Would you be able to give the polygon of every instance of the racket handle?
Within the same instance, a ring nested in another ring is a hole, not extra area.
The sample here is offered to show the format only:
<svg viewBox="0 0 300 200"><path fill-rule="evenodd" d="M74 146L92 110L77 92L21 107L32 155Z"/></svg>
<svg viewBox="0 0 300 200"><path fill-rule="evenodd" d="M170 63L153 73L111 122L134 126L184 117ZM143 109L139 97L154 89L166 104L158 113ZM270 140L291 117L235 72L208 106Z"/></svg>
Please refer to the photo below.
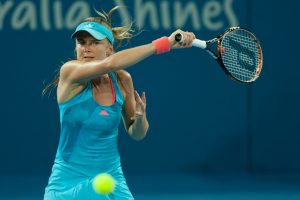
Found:
<svg viewBox="0 0 300 200"><path fill-rule="evenodd" d="M197 47L202 49L206 49L207 47L206 41L201 40L197 39L194 39L192 43L192 46ZM177 33L175 36L175 40L176 42L180 42L184 41L183 35L181 33Z"/></svg>
<svg viewBox="0 0 300 200"><path fill-rule="evenodd" d="M201 40L197 39L194 39L192 43L192 46L197 47L202 49L206 49L207 48L207 44L206 41Z"/></svg>

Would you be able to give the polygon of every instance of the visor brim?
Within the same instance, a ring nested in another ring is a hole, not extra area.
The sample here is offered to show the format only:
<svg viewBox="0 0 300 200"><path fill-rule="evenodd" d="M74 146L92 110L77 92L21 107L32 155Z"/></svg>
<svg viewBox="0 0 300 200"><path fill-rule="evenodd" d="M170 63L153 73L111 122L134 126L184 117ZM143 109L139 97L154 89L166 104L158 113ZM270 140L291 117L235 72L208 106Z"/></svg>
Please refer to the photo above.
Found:
<svg viewBox="0 0 300 200"><path fill-rule="evenodd" d="M84 29L80 29L73 33L71 37L72 39L76 38L77 34L81 31L85 31L87 32L93 37L97 40L102 40L108 37L105 36L105 35L99 32L92 29L88 29L86 28Z"/></svg>

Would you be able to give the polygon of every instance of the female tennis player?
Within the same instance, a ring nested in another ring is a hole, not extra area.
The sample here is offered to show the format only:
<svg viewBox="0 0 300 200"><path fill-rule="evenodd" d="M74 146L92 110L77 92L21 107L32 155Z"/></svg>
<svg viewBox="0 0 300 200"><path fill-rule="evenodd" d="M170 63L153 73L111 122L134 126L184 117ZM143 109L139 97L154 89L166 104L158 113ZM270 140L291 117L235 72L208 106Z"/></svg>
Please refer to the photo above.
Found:
<svg viewBox="0 0 300 200"><path fill-rule="evenodd" d="M67 62L61 67L57 78L49 86L57 86L57 98L60 114L60 139L51 175L45 190L44 200L89 200L112 199L116 200L123 199L129 200L133 198L123 174L117 144L118 127L122 117L127 132L134 140L140 140L145 137L149 126L146 115L146 97L144 91L141 96L134 90L131 75L123 69L131 66L152 55L164 53L176 48L184 48L191 47L192 41L195 37L193 33L177 30L168 37L162 37L150 43L121 51L115 53L115 47L119 46L122 40L132 38L131 27L111 27L111 14L119 8L115 7L108 14L104 12L97 12L100 16L88 18L78 25L72 36L76 42L76 59ZM92 190L92 179L99 173L108 173L113 176L116 181L116 188L110 195L99 195ZM185 41L179 45L175 40L176 32L184 35Z"/></svg>

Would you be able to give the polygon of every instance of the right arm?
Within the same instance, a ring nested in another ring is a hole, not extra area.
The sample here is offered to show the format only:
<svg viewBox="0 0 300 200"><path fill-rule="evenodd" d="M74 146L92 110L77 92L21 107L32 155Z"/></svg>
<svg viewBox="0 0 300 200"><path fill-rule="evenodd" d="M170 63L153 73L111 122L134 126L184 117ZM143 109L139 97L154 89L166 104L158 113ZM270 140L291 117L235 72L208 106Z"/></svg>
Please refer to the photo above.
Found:
<svg viewBox="0 0 300 200"><path fill-rule="evenodd" d="M127 49L113 54L106 58L102 60L91 61L89 62L84 62L76 60L65 63L61 69L61 81L66 82L73 84L81 84L107 73L113 71L115 71L129 67L148 57L156 52L156 47L152 43L144 45ZM193 39L195 38L194 34L192 33L183 32L179 30L177 30L170 35L168 39L172 48L181 48L190 47ZM178 32L182 33L186 37L185 45L179 45L175 40L175 36Z"/></svg>
<svg viewBox="0 0 300 200"><path fill-rule="evenodd" d="M78 61L76 60L65 63L61 69L61 78L66 81L73 83L84 83L90 80L112 71L116 71L130 66L135 64L144 59L155 53L155 47L152 43L128 49L115 53L108 57L102 60L98 60L87 62Z"/></svg>

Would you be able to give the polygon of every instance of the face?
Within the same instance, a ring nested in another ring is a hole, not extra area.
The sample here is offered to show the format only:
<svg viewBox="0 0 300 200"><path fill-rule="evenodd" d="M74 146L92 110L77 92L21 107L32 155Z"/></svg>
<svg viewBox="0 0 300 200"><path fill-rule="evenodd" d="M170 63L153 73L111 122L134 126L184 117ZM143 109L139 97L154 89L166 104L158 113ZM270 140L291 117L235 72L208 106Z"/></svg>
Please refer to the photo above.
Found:
<svg viewBox="0 0 300 200"><path fill-rule="evenodd" d="M77 33L76 40L76 47L77 59L81 61L85 61L100 60L104 59L110 55L111 55L112 51L112 46L107 39L100 40L102 41L97 40L88 33L84 31Z"/></svg>

